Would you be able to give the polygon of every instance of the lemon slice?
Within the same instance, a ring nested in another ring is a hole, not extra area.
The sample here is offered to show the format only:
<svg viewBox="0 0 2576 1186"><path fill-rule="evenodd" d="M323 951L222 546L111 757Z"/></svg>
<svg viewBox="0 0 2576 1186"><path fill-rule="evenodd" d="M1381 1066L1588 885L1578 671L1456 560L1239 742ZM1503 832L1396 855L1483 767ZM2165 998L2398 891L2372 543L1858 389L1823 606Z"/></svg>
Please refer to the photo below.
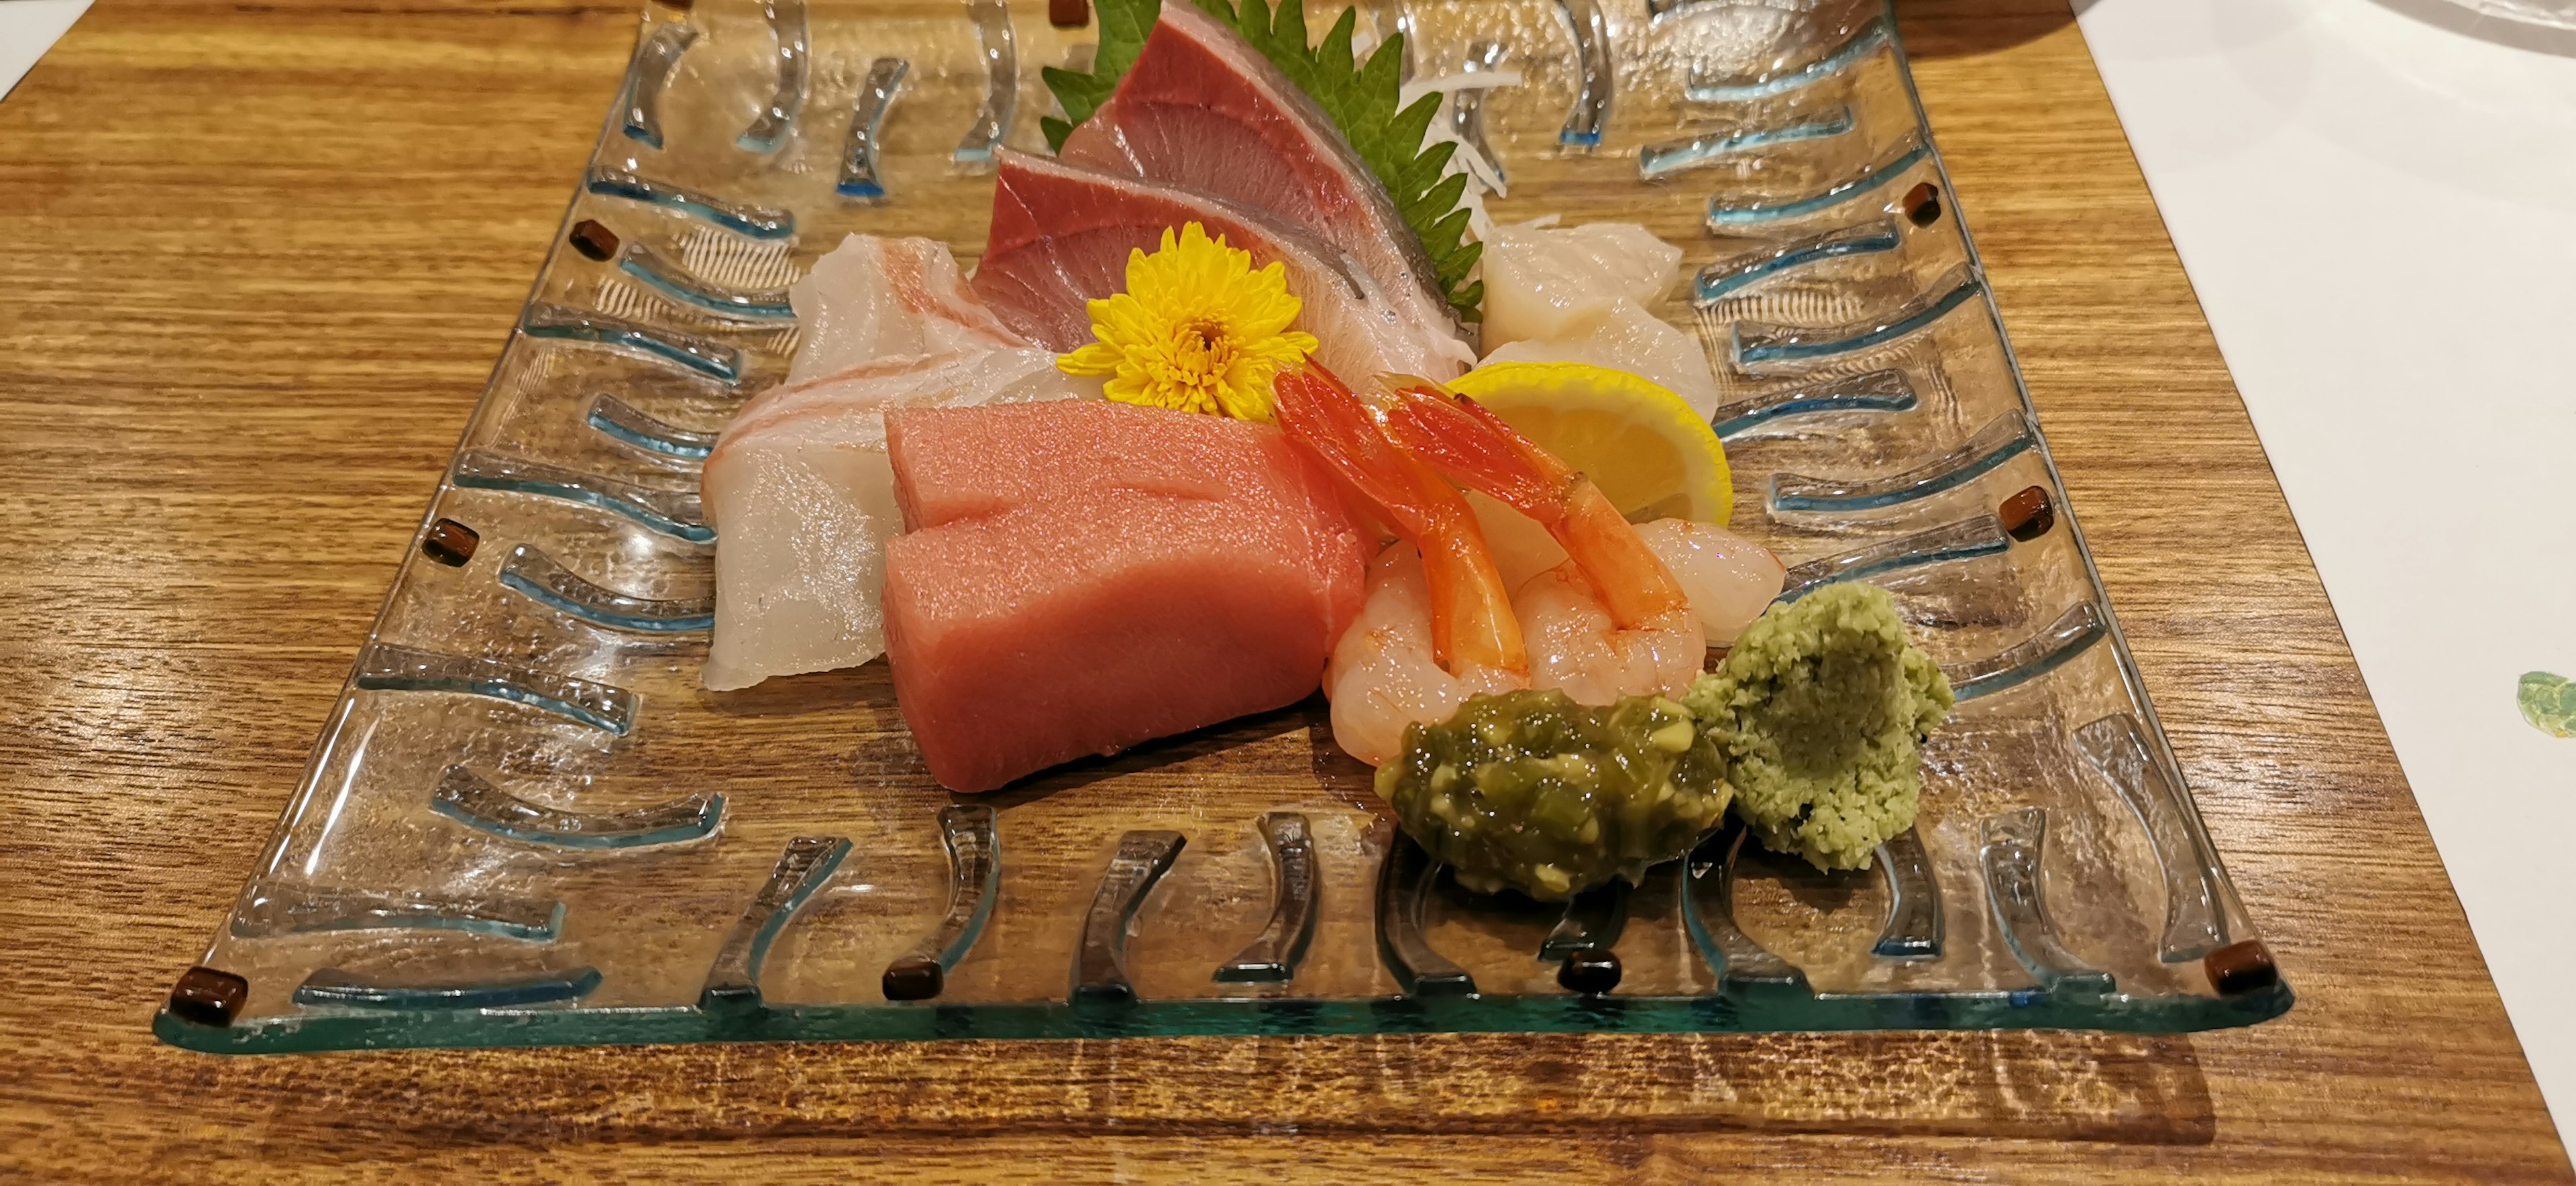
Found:
<svg viewBox="0 0 2576 1186"><path fill-rule="evenodd" d="M1633 523L1672 516L1723 525L1729 521L1733 504L1731 477L1723 446L1709 423L1671 390L1628 372L1587 364L1563 362L1501 362L1483 366L1449 382L1450 389L1478 401L1546 450L1585 474Z"/></svg>

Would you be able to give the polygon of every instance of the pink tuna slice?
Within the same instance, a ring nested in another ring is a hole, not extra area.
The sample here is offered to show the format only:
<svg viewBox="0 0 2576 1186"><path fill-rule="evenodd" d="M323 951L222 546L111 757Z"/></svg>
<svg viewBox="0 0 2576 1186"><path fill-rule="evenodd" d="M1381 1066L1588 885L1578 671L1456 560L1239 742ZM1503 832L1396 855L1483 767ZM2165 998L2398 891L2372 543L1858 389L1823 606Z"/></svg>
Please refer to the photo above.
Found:
<svg viewBox="0 0 2576 1186"><path fill-rule="evenodd" d="M1152 33L1110 100L1067 138L1060 155L1067 162L1177 184L1268 212L1347 252L1376 278L1402 313L1418 327L1456 333L1456 319L1438 288L1435 267L1387 191L1320 107L1236 32L1188 0L1167 0Z"/></svg>
<svg viewBox="0 0 2576 1186"><path fill-rule="evenodd" d="M1116 488L1176 498L1225 501L1247 512L1284 523L1302 536L1315 606L1335 639L1356 615L1364 593L1365 541L1336 483L1275 426L1103 401L1081 400L1062 403L902 408L888 415L888 452L896 475L895 494L906 529L916 531L959 521L998 516L1088 488Z"/></svg>
<svg viewBox="0 0 2576 1186"><path fill-rule="evenodd" d="M955 791L983 792L1057 763L1293 703L1314 692L1335 639L1356 615L1363 590L1364 541L1325 479L1289 449L1275 428L1157 410L1070 401L1040 405L901 410L889 416L889 449L907 519L928 524L889 542L883 606L897 702L934 777ZM1221 497L1192 497L1190 467L1229 478Z"/></svg>
<svg viewBox="0 0 2576 1186"><path fill-rule="evenodd" d="M1422 330L1402 317L1376 279L1347 254L1268 214L1190 189L1070 166L1054 160L1004 149L997 152L998 180L987 247L972 282L975 291L1012 331L1061 353L1092 341L1087 303L1124 290L1130 253L1157 250L1163 232L1192 221L1250 255L1255 267L1282 262L1288 287L1304 304L1296 326L1321 340L1316 356L1340 375L1368 375L1393 371L1445 380L1463 372L1475 357L1453 334Z"/></svg>
<svg viewBox="0 0 2576 1186"><path fill-rule="evenodd" d="M897 494L907 531L1000 514L1083 486L1106 485L1175 497L1217 499L1266 497L1275 492L1303 497L1310 488L1323 491L1338 505L1331 482L1275 426L1108 401L1086 400L1058 407L1000 406L970 410L910 408L889 416L888 446L899 476ZM1002 456L991 452L995 441L1009 442Z"/></svg>

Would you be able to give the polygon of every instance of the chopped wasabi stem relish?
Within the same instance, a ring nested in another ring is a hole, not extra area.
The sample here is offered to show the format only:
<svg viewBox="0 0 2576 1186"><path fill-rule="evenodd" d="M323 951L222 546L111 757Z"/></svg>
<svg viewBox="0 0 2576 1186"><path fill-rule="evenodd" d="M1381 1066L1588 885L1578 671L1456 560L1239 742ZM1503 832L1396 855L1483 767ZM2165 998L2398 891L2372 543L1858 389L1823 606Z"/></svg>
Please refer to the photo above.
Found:
<svg viewBox="0 0 2576 1186"><path fill-rule="evenodd" d="M1401 826L1466 887L1483 893L1515 888L1536 899L1559 900L1619 877L1638 883L1648 867L1683 855L1721 822L1731 797L1724 758L1682 705L1665 697L1627 697L1608 707L1578 705L1558 690L1473 696L1445 723L1407 727L1402 753L1377 771L1376 790L1394 806Z"/></svg>

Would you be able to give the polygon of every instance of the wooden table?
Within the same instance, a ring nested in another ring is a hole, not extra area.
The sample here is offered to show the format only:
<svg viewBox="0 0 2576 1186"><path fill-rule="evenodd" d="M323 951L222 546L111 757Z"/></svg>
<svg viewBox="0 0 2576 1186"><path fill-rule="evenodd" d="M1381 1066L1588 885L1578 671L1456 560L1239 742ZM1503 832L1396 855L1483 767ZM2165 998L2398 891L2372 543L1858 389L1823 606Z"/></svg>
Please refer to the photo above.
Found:
<svg viewBox="0 0 2576 1186"><path fill-rule="evenodd" d="M631 45L631 2L430 0L103 0L0 107L0 832L0 924L10 981L0 1018L0 1177L217 1181L663 1177L1236 1180L1294 1171L1320 1180L1681 1181L1751 1170L1797 1180L2091 1179L2175 1170L2241 1181L2566 1180L2570 1169L2264 458L2062 0L1924 0L1903 14L1926 102L2104 576L2220 847L2302 1000L2289 1017L2254 1029L2163 1039L2064 1034L1346 1039L438 1052L222 1059L157 1046L146 1020L221 918L291 786L534 272Z"/></svg>

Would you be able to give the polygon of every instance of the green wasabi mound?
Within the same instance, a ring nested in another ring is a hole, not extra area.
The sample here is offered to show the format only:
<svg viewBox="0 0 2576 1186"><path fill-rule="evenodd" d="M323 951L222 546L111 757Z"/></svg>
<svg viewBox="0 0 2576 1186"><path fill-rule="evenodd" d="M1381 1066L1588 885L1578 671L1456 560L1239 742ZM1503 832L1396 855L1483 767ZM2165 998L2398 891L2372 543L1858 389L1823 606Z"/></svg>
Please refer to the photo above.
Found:
<svg viewBox="0 0 2576 1186"><path fill-rule="evenodd" d="M1684 702L1726 757L1736 812L1771 850L1800 855L1822 870L1867 869L1876 846L1914 824L1920 796L1920 738L1946 719L1955 695L1936 664L1913 644L1888 592L1870 584L1840 583L1820 588L1787 605L1774 604L1743 633L1721 667L1696 679Z"/></svg>
<svg viewBox="0 0 2576 1186"><path fill-rule="evenodd" d="M1377 771L1375 789L1394 806L1399 824L1464 886L1483 893L1515 888L1540 900L1561 900L1619 877L1638 883L1648 867L1683 855L1721 822L1730 798L1722 755L1684 706L1664 697L1628 697L1609 707L1579 706L1558 690L1473 696L1446 723L1409 725L1401 754Z"/></svg>

